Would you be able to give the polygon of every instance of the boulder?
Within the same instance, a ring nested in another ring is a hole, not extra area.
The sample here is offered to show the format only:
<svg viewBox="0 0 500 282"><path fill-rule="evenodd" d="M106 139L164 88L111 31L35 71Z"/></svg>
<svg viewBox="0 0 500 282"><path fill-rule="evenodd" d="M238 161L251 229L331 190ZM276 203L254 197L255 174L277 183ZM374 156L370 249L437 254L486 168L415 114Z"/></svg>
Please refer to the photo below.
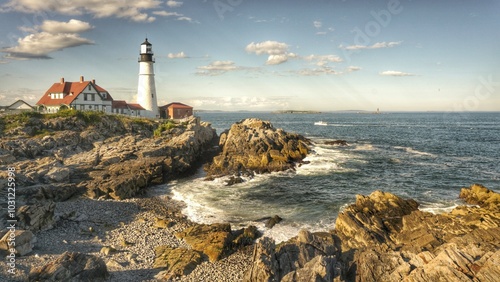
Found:
<svg viewBox="0 0 500 282"><path fill-rule="evenodd" d="M232 248L233 235L232 233L230 224L216 224L208 225L203 224L199 225L196 225L187 229L182 232L176 233L175 236L180 239L184 239L186 243L190 245L192 249L201 252L207 256L211 262L217 261L231 252Z"/></svg>
<svg viewBox="0 0 500 282"><path fill-rule="evenodd" d="M324 144L327 145L335 145L346 146L348 145L347 141L343 140L331 140L329 141L325 141Z"/></svg>
<svg viewBox="0 0 500 282"><path fill-rule="evenodd" d="M105 281L108 279L109 275L105 262L100 258L88 254L73 252L65 252L55 260L43 266L34 268L29 272L29 281Z"/></svg>
<svg viewBox="0 0 500 282"><path fill-rule="evenodd" d="M492 209L496 210L500 209L500 194L494 192L479 184L474 184L467 188L462 188L459 197L465 200L469 204L478 205L483 208L488 209Z"/></svg>
<svg viewBox="0 0 500 282"><path fill-rule="evenodd" d="M266 222L265 226L270 229L274 227L276 224L280 223L283 219L277 215L275 215L275 216L271 218Z"/></svg>
<svg viewBox="0 0 500 282"><path fill-rule="evenodd" d="M40 201L30 205L24 205L19 207L16 213L18 220L18 227L27 230L33 231L33 232L46 230L50 229L54 226L55 222L54 216L55 204L53 201Z"/></svg>
<svg viewBox="0 0 500 282"><path fill-rule="evenodd" d="M341 238L343 249L354 248L358 248L371 245L384 243L389 244L393 244L391 237L392 232L396 233L400 231L403 225L403 216L410 214L418 209L418 203L411 199L405 200L393 194L380 191L376 191L367 196L357 195L355 204L349 206L342 212L338 215L335 225L336 234Z"/></svg>
<svg viewBox="0 0 500 282"><path fill-rule="evenodd" d="M339 254L333 234L321 232L315 233L311 233L306 230L301 230L298 236L276 247L274 241L266 237L263 238L255 245L253 255L253 264L244 275L244 281L281 281L286 277L286 281L331 281L331 278L340 275L340 268L336 266L337 262L335 257ZM309 277L305 280L294 280L296 276L305 277Z"/></svg>
<svg viewBox="0 0 500 282"><path fill-rule="evenodd" d="M202 253L196 251L183 248L173 248L166 246L160 246L155 249L155 258L153 268L165 268L166 270L159 273L156 277L158 279L165 279L167 280L181 276L190 274L203 260L202 257Z"/></svg>
<svg viewBox="0 0 500 282"><path fill-rule="evenodd" d="M216 176L250 174L254 172L262 173L287 170L295 167L295 163L301 161L309 152L310 141L300 135L288 133L280 129L275 129L270 122L252 118L246 119L232 125L230 130L221 134L219 145L221 149L221 153L213 159L211 164L205 166L208 176Z"/></svg>
<svg viewBox="0 0 500 282"><path fill-rule="evenodd" d="M17 230L13 231L8 231L0 240L0 250L10 254L10 249L14 249L16 254L19 256L23 256L31 252L33 248L36 241L36 238L31 231L23 230ZM14 242L15 246L11 244Z"/></svg>

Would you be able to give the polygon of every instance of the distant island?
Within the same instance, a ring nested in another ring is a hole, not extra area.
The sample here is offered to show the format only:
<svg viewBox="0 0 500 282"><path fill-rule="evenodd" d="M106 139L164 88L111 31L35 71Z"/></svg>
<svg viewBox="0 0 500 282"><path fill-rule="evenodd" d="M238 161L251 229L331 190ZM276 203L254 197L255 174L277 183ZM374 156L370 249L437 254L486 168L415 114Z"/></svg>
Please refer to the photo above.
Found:
<svg viewBox="0 0 500 282"><path fill-rule="evenodd" d="M295 110L278 110L280 111L275 111L272 113L279 114L316 114L323 113L318 111L313 111Z"/></svg>

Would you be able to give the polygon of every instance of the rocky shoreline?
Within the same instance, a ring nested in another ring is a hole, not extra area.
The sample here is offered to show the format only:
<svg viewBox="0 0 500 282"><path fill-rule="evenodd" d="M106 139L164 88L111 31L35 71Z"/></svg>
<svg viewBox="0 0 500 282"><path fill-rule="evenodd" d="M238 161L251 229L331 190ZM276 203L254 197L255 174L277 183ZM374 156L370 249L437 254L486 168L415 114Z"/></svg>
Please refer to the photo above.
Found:
<svg viewBox="0 0 500 282"><path fill-rule="evenodd" d="M192 223L182 214L183 204L168 198L168 186L161 184L184 175L208 160L205 170L210 177L230 176L238 184L240 176L294 168L310 151L310 141L301 136L273 128L270 123L254 119L244 120L234 125L218 139L213 128L196 118L178 123L161 123L110 116L83 116L55 117L29 116L13 126L15 120L1 120L0 129L4 134L0 142L0 184L5 187L7 167L15 167L17 188L16 275L9 274L6 262L0 265L0 280L17 281L323 281L494 281L500 274L500 195L476 183L459 194L465 204L448 213L436 214L420 211L417 202L380 191L367 196L358 195L355 202L340 213L332 231L313 233L302 229L296 237L277 245L269 238L262 238L254 226L236 230L226 223L208 225ZM3 215L0 248L0 253L4 258L8 253L8 234Z"/></svg>

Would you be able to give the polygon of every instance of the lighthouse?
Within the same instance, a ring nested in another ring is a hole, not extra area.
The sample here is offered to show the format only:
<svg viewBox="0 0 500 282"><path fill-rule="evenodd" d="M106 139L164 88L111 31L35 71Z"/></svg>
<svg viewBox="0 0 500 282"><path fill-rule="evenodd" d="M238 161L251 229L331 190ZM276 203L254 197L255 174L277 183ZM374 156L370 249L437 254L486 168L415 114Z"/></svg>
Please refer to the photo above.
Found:
<svg viewBox="0 0 500 282"><path fill-rule="evenodd" d="M154 77L154 70L153 66L154 62L153 56L152 45L147 39L142 43L140 48L139 69L138 91L137 96L137 103L141 105L146 111L145 116L153 118L159 117L159 111L157 101L157 96Z"/></svg>

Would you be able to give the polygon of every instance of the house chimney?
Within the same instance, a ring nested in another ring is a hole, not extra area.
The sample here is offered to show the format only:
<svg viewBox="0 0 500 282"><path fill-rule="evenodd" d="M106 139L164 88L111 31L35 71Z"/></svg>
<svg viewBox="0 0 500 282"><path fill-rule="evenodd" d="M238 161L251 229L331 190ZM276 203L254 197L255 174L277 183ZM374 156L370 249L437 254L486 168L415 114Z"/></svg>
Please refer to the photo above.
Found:
<svg viewBox="0 0 500 282"><path fill-rule="evenodd" d="M80 83L83 83L84 80L84 76L80 76Z"/></svg>
<svg viewBox="0 0 500 282"><path fill-rule="evenodd" d="M95 79L92 79L92 83L95 84Z"/></svg>
<svg viewBox="0 0 500 282"><path fill-rule="evenodd" d="M60 80L60 83L63 84L64 84L65 81L63 76Z"/></svg>

